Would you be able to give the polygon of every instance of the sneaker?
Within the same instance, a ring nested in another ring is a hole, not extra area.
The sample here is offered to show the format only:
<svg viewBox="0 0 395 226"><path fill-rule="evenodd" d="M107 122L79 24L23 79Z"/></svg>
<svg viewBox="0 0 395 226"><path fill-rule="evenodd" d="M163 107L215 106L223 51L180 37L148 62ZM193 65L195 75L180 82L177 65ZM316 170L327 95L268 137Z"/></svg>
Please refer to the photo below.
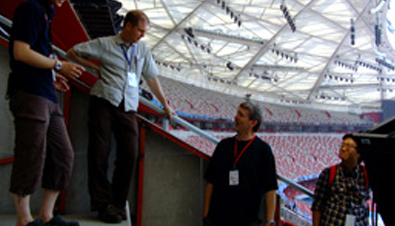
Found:
<svg viewBox="0 0 395 226"><path fill-rule="evenodd" d="M67 221L63 220L60 216L54 216L50 221L42 225L47 226L80 226L79 222L75 221Z"/></svg>
<svg viewBox="0 0 395 226"><path fill-rule="evenodd" d="M37 219L27 224L27 226L43 226L44 225L41 219Z"/></svg>
<svg viewBox="0 0 395 226"><path fill-rule="evenodd" d="M118 214L117 209L113 206L115 205L109 204L111 205L105 206L107 207L99 211L99 219L104 222L107 223L118 223L122 222L122 217Z"/></svg>

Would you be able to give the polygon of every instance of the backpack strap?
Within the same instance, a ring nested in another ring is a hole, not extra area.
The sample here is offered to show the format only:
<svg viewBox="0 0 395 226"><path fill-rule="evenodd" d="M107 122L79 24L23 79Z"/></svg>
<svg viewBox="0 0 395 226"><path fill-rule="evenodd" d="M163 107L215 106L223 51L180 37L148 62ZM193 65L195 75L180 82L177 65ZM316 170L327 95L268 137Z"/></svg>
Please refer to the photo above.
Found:
<svg viewBox="0 0 395 226"><path fill-rule="evenodd" d="M369 188L369 181L366 168L365 165L362 165L363 170L365 179L366 187Z"/></svg>
<svg viewBox="0 0 395 226"><path fill-rule="evenodd" d="M330 187L332 184L336 175L336 169L337 165L334 165L330 167L329 176L328 186ZM369 181L367 171L365 166L363 164L362 166L362 170L363 168L364 176L367 189L368 187L369 189Z"/></svg>
<svg viewBox="0 0 395 226"><path fill-rule="evenodd" d="M334 165L330 167L329 176L328 186L330 187L332 184L336 175L336 169L337 165Z"/></svg>

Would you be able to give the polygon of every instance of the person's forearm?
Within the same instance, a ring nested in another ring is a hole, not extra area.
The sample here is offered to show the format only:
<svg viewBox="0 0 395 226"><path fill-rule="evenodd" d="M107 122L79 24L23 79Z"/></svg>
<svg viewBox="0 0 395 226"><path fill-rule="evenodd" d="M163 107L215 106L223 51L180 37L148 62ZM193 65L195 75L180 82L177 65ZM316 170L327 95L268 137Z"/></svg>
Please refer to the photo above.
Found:
<svg viewBox="0 0 395 226"><path fill-rule="evenodd" d="M163 106L165 113L170 121L171 119L172 121L172 116L176 114L174 110L168 104L161 87L159 80L155 77L147 81L146 82L150 89Z"/></svg>
<svg viewBox="0 0 395 226"><path fill-rule="evenodd" d="M212 194L213 190L213 184L209 183L207 183L205 190L204 206L203 213L203 218L206 218L208 215L210 205L211 201Z"/></svg>
<svg viewBox="0 0 395 226"><path fill-rule="evenodd" d="M168 104L163 93L163 91L160 85L160 83L159 81L156 77L151 79L147 81L146 82L150 89L158 100L164 107L164 108L168 107Z"/></svg>
<svg viewBox="0 0 395 226"><path fill-rule="evenodd" d="M21 41L14 41L13 54L15 60L20 61L33 67L44 69L54 69L56 64L57 60L50 58L35 51L31 49L29 44ZM85 70L84 68L79 65L74 64L67 61L62 61L61 68L57 72L69 78L74 79L79 77Z"/></svg>
<svg viewBox="0 0 395 226"><path fill-rule="evenodd" d="M100 69L98 65L94 63L89 60L79 56L74 50L73 48L72 48L68 50L66 55L69 59L74 61L79 64L83 66L94 70L98 73L99 73Z"/></svg>
<svg viewBox="0 0 395 226"><path fill-rule="evenodd" d="M272 190L265 193L266 207L266 219L267 221L274 220L275 215L276 201L276 190Z"/></svg>
<svg viewBox="0 0 395 226"><path fill-rule="evenodd" d="M321 212L319 211L313 211L313 226L319 226L320 221L321 217Z"/></svg>
<svg viewBox="0 0 395 226"><path fill-rule="evenodd" d="M46 69L53 69L55 65L56 61L55 59L52 59L41 54L31 49L29 44L21 41L14 41L13 53L14 57L15 60L20 61L24 63L37 68Z"/></svg>

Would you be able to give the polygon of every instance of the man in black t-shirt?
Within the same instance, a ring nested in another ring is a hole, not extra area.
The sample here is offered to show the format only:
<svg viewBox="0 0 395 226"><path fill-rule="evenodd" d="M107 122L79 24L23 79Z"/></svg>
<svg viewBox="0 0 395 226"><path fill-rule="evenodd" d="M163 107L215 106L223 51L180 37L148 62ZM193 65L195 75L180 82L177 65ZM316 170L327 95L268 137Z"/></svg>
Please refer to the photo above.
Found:
<svg viewBox="0 0 395 226"><path fill-rule="evenodd" d="M245 102L239 105L235 119L235 129L237 133L236 137L227 138L221 141L217 146L211 159L206 172L205 177L207 181L205 196L203 217L206 226L252 226L265 225L269 226L274 225L275 199L276 191L278 187L277 183L275 163L274 157L270 146L255 135L261 124L262 120L261 112L256 106L249 102ZM265 224L262 224L259 215L260 208L263 195L266 202L266 215Z"/></svg>

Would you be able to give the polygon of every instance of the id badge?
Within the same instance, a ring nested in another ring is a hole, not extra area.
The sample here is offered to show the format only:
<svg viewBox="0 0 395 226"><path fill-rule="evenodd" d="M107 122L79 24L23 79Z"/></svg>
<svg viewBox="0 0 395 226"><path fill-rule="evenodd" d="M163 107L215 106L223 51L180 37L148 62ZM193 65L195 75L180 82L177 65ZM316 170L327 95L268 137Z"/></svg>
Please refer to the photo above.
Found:
<svg viewBox="0 0 395 226"><path fill-rule="evenodd" d="M356 218L356 216L348 214L346 216L345 226L355 226Z"/></svg>
<svg viewBox="0 0 395 226"><path fill-rule="evenodd" d="M229 173L229 185L231 186L235 186L239 185L239 171L237 170L231 170Z"/></svg>
<svg viewBox="0 0 395 226"><path fill-rule="evenodd" d="M52 79L55 83L57 81L56 76L56 71L53 69L51 69L52 77ZM57 60L57 57L55 55L51 54L50 53L49 58Z"/></svg>
<svg viewBox="0 0 395 226"><path fill-rule="evenodd" d="M132 87L136 87L138 86L137 81L137 77L135 73L133 72L129 72L127 73L128 85Z"/></svg>
<svg viewBox="0 0 395 226"><path fill-rule="evenodd" d="M50 70L52 71L52 79L55 83L57 81L56 77L56 73L54 69Z"/></svg>

